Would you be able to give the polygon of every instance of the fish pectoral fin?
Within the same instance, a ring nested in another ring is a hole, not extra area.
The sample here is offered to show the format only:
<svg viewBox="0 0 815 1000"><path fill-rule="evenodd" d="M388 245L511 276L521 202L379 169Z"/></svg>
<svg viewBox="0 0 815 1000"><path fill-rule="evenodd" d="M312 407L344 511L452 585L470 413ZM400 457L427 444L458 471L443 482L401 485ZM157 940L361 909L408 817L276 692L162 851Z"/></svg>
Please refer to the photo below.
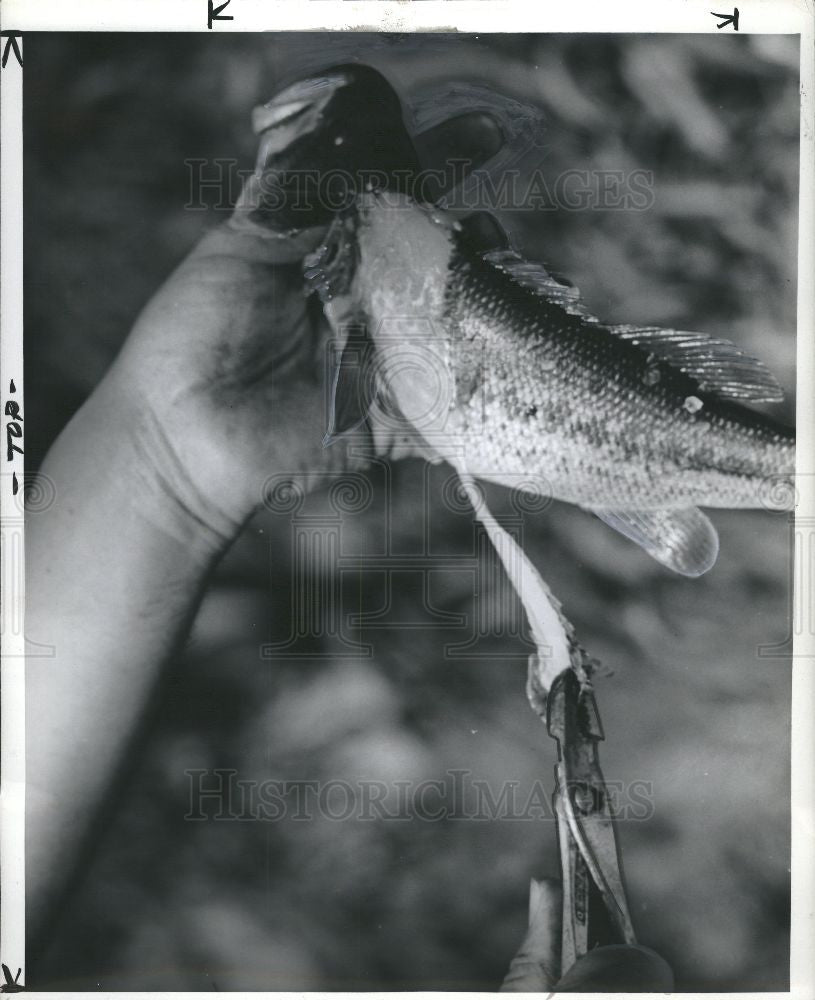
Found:
<svg viewBox="0 0 815 1000"><path fill-rule="evenodd" d="M355 430L366 421L377 394L377 389L371 363L374 346L364 321L354 321L343 326L346 337L344 346L334 352L328 372L328 385L327 428L323 443L323 447L328 447L341 435Z"/></svg>
<svg viewBox="0 0 815 1000"><path fill-rule="evenodd" d="M593 513L608 525L639 545L657 561L675 572L685 576L697 577L708 571L715 563L719 548L718 536L715 528L707 516L696 507L674 509L648 510L624 510L608 508L591 508Z"/></svg>

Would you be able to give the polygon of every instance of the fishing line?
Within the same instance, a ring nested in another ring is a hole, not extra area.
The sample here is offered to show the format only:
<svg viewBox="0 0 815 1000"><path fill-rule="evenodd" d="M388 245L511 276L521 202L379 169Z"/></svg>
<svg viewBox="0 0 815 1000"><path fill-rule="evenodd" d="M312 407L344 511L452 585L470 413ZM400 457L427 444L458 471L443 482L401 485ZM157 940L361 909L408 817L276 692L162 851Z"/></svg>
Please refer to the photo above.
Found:
<svg viewBox="0 0 815 1000"><path fill-rule="evenodd" d="M542 714L543 701L555 678L564 670L572 668L582 681L588 681L585 655L576 638L574 628L562 612L560 604L519 544L497 521L488 508L481 490L459 460L454 464L464 492L486 532L525 610L536 650L530 657L527 693L533 708L538 714Z"/></svg>

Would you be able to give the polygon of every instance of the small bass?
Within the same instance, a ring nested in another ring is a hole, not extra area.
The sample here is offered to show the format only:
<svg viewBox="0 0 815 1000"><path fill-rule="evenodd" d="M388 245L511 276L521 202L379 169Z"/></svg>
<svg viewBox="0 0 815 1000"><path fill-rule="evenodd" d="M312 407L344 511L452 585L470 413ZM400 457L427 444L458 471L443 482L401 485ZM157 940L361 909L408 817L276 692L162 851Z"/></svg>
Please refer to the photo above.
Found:
<svg viewBox="0 0 815 1000"><path fill-rule="evenodd" d="M301 81L268 105L265 166L284 188L291 178L291 158L278 170L274 161L275 117L285 125L309 116L302 141L332 164L332 151L350 146L349 132L366 129L375 119L379 147L399 150L408 170L397 171L392 157L340 211L318 207L310 223L332 221L323 245L307 260L306 278L322 295L327 315L344 345L334 369L329 439L360 426L375 405L407 422L432 451L472 477L517 487L518 483L589 510L675 572L695 577L712 567L718 552L717 532L700 507L741 508L768 506L772 483L794 474L794 431L743 404L781 401L781 388L767 368L726 340L678 330L606 324L591 314L575 289L515 252L497 220L483 212L461 219L413 199L406 178L417 165L407 146L397 98L383 78L364 67L342 67L321 78L319 113L305 97L309 88ZM362 119L347 116L355 101L370 110L373 93L377 109ZM366 144L356 135L352 142L358 156ZM390 145L381 138L389 129L395 133Z"/></svg>

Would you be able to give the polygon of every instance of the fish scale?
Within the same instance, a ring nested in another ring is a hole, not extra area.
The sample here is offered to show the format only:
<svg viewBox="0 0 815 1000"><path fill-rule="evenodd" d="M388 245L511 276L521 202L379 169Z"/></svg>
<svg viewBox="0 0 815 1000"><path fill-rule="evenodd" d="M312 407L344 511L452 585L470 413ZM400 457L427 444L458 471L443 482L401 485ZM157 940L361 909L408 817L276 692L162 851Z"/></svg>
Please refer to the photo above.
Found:
<svg viewBox="0 0 815 1000"><path fill-rule="evenodd" d="M535 294L519 287L485 263L478 267L469 261L453 264L446 291L445 327L461 360L453 362L453 368L466 368L464 358L474 347L483 349L482 384L458 381L457 399L465 415L465 453L472 466L491 479L533 468L549 481L556 498L587 506L624 503L638 508L695 505L756 506L756 482L788 464L791 441L782 431L728 412L728 407L701 393L698 383L680 373L662 371L658 384L648 385L644 375L649 368L646 353L617 339L607 329L569 315L557 306L543 306ZM683 400L697 392L705 402L696 414L686 411ZM518 340L528 340L529 348L519 353ZM480 432L486 426L505 431L501 434Z"/></svg>
<svg viewBox="0 0 815 1000"><path fill-rule="evenodd" d="M340 275L343 287L329 289L326 311L341 336L341 323L366 327L366 338L353 337L357 355L365 340L375 347L377 386L421 435L440 437L424 418L439 403L449 404L441 440L431 442L447 458L464 453L481 476L501 482L521 471L546 482L554 496L589 508L675 570L697 574L713 564L716 531L696 507L765 507L780 493L765 482L794 475L794 432L739 403L779 401L781 390L767 368L726 341L684 331L605 325L589 313L578 292L514 251L500 224L485 211L461 221L410 198L420 165L395 90L371 67L344 65L290 85L254 116L262 139L257 174L274 197L255 206L265 226L285 232L322 224L342 235L335 265L328 256L305 272L322 281L321 295ZM364 419L374 397L369 389L356 390L350 366L334 384L334 404L327 437ZM309 170L318 177L345 173L356 180L355 197L338 208L298 180ZM667 529L674 532L676 546L707 536L707 558L694 565L675 558L657 537ZM405 362L405 345L423 345L429 367L426 378Z"/></svg>
<svg viewBox="0 0 815 1000"><path fill-rule="evenodd" d="M695 577L712 567L719 549L715 528L695 505L732 507L768 505L760 494L765 478L791 475L795 465L793 432L732 400L779 401L780 388L768 370L725 341L683 331L602 324L587 311L576 290L514 252L496 220L482 212L461 221L412 201L393 167L411 164L411 143L399 114L399 101L385 79L367 68L344 66L285 90L258 115L259 129L266 129L261 167L286 191L292 166L337 167L337 149L349 149L348 132L380 173L347 211L335 212L318 203L306 222L329 227L324 243L303 262L307 288L319 293L341 349L333 355L326 443L368 421L375 438L383 402L455 467L461 485L524 606L536 652L529 659L527 696L558 745L556 808L562 868L562 972L605 937L596 924L598 891L613 940L635 944L613 828L611 804L597 758L597 741L604 738L590 683L595 662L586 655L560 605L520 545L489 511L476 478L537 489L588 508L668 568ZM273 214L264 221L288 228L294 219ZM504 988L520 988L511 971ZM542 900L532 891L531 916ZM472 92L466 92L465 110L473 108ZM290 157L293 135L302 143Z"/></svg>
<svg viewBox="0 0 815 1000"><path fill-rule="evenodd" d="M739 399L776 399L779 389L767 369L729 343L699 334L603 324L587 311L575 290L556 282L545 269L514 254L478 252L469 244L467 228L444 213L412 202L408 196L368 192L359 198L353 230L358 260L348 298L356 314L363 316L377 357L377 376L383 395L448 461L461 461L474 477L515 487L521 478L531 489L587 508L678 572L696 576L711 566L719 547L714 527L698 507L750 508L765 505L769 481L794 472L794 432L740 403ZM422 422L440 393L448 393L449 402L436 408L443 421ZM406 373L402 356L408 343L418 358Z"/></svg>
<svg viewBox="0 0 815 1000"><path fill-rule="evenodd" d="M309 288L319 292L340 345L334 364L326 442L366 421L375 405L381 417L383 401L434 452L475 477L539 492L585 507L676 572L696 577L714 565L719 548L715 528L699 507L739 508L783 505L793 491L783 489L794 472L794 432L742 404L780 401L781 389L767 368L727 341L687 331L605 324L591 314L575 289L515 251L499 223L485 211L461 220L412 198L420 166L395 93L383 77L370 68L348 64L288 87L256 114L256 128L263 135L257 171L270 195L251 210L266 227L286 233L313 226L327 226L325 244L307 258L304 274ZM343 174L352 182L340 202L322 197L319 178Z"/></svg>

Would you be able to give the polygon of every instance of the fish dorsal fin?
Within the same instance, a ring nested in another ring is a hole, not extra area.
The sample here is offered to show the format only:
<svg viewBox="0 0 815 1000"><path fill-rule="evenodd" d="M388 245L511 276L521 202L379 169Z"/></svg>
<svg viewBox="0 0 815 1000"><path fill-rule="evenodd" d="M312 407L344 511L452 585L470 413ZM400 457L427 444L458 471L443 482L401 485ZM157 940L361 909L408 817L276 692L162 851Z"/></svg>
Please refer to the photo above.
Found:
<svg viewBox="0 0 815 1000"><path fill-rule="evenodd" d="M527 260L516 251L511 249L502 249L483 253L483 259L512 278L517 284L539 295L548 301L561 307L568 313L579 316L589 322L599 324L599 320L590 313L581 300L579 290L548 269L541 263Z"/></svg>
<svg viewBox="0 0 815 1000"><path fill-rule="evenodd" d="M606 508L593 508L593 512L608 525L639 545L658 562L679 574L696 578L711 568L715 562L718 554L719 544L717 532L707 516L696 507L666 510L625 510Z"/></svg>
<svg viewBox="0 0 815 1000"><path fill-rule="evenodd" d="M608 327L613 334L645 350L656 359L684 372L698 382L700 391L712 393L722 397L760 402L782 402L783 391L774 376L761 361L743 352L732 342L700 333L669 329L621 325Z"/></svg>
<svg viewBox="0 0 815 1000"><path fill-rule="evenodd" d="M745 353L732 342L700 333L654 327L603 324L586 308L577 289L549 271L542 264L527 261L514 250L498 250L483 254L483 259L511 277L515 282L595 327L602 329L638 348L655 362L660 362L685 374L697 382L699 391L725 398L757 402L782 402L783 391L775 377L761 361Z"/></svg>

